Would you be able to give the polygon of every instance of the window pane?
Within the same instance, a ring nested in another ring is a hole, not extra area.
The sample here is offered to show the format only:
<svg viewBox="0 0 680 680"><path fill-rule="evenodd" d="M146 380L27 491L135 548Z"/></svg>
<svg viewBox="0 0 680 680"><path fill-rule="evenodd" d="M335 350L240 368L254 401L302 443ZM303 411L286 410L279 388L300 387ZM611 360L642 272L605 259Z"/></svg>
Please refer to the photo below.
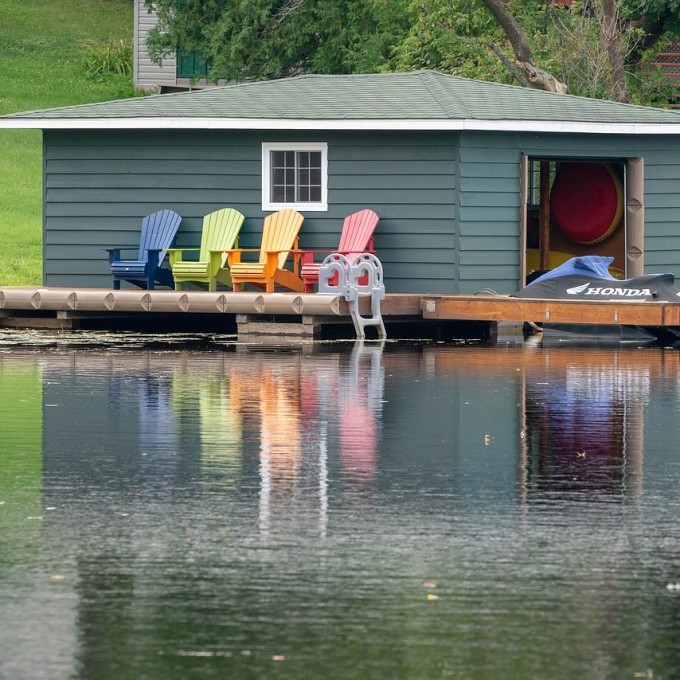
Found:
<svg viewBox="0 0 680 680"><path fill-rule="evenodd" d="M310 187L308 201L311 202L321 202L322 198L321 193L321 186L314 186Z"/></svg>
<svg viewBox="0 0 680 680"><path fill-rule="evenodd" d="M276 151L271 151L271 164L273 168L280 168L284 166L285 162L285 156L284 152Z"/></svg>

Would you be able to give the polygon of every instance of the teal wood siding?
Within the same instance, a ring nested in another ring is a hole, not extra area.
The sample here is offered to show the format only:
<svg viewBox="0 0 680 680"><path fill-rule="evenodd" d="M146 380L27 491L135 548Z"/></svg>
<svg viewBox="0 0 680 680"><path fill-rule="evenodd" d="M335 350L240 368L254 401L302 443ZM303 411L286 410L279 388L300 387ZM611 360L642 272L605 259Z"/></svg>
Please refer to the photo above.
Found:
<svg viewBox="0 0 680 680"><path fill-rule="evenodd" d="M217 142L204 133L185 135L168 132L145 133L117 131L44 131L44 247L45 253L44 278L47 285L111 287L106 247L138 245L141 222L144 216L158 209L167 208L177 211L184 218L178 236L178 245L198 245L202 215L225 206L252 210L252 204L259 200L260 150L227 136Z"/></svg>
<svg viewBox="0 0 680 680"><path fill-rule="evenodd" d="M459 269L461 293L472 293L489 288L499 293L511 293L518 289L520 248L520 155L555 159L579 157L618 160L639 157L644 158L645 228L645 273L672 272L680 277L680 136L649 136L506 133L500 132L478 133L461 133L459 169Z"/></svg>
<svg viewBox="0 0 680 680"><path fill-rule="evenodd" d="M645 143L649 150L645 157L645 273L673 272L680 279L680 139L648 138Z"/></svg>
<svg viewBox="0 0 680 680"><path fill-rule="evenodd" d="M325 220L310 214L314 222L322 223L314 230L310 247L331 248L338 243L340 225L345 215L361 207L371 207L382 217L375 235L376 250L384 266L386 287L389 292L453 292L456 288L456 198L457 136L442 134L409 133L401 134L363 134L350 137L335 133L329 140L329 211Z"/></svg>
<svg viewBox="0 0 680 680"><path fill-rule="evenodd" d="M137 245L142 217L161 208L175 209L184 218L178 237L178 245L193 246L199 241L202 216L221 207L232 206L247 215L240 245L257 248L264 214L261 209L261 142L320 141L328 142L328 212L308 212L301 236L302 247L331 250L337 245L343 217L356 210L370 206L382 217L375 235L377 252L384 265L387 292L472 293L485 289L508 294L518 288L520 249L520 155L555 159L580 157L619 160L643 156L645 165L645 272L680 272L680 139L674 137L488 133L282 133L214 131L44 131L44 204L45 284L57 286L111 286L105 247Z"/></svg>
<svg viewBox="0 0 680 680"><path fill-rule="evenodd" d="M519 153L513 136L462 134L461 138L459 174L459 293L474 293L487 288L501 293L517 290L517 285L508 286L509 281L517 282L519 269L519 224L520 206L519 183Z"/></svg>
<svg viewBox="0 0 680 680"><path fill-rule="evenodd" d="M183 216L177 245L192 246L199 242L202 216L221 207L234 207L246 215L241 241L243 248L259 246L263 214L261 207L261 143L265 141L327 141L329 152L329 212L307 213L301 236L301 247L331 249L337 245L344 216L363 207L374 208L382 218L375 235L377 252L384 265L386 286L389 292L456 292L456 205L457 135L424 133L284 134L220 131L44 131L44 207L45 285L111 287L106 248L137 244L142 217L156 210L169 207Z"/></svg>

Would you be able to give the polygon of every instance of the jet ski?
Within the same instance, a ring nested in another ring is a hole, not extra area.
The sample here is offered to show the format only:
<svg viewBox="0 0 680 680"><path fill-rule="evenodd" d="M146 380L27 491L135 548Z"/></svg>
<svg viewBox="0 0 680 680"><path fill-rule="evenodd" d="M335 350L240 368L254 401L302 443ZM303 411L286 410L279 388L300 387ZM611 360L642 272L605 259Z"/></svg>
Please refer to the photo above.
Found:
<svg viewBox="0 0 680 680"><path fill-rule="evenodd" d="M608 270L614 258L603 256L581 256L572 258L563 264L540 275L514 294L514 297L544 299L607 301L623 301L680 302L680 288L676 285L674 273L652 274L621 280L612 276ZM680 327L614 326L578 324L563 324L550 326L546 324L544 330L594 337L602 335L618 335L623 339L649 338L669 342L680 341Z"/></svg>

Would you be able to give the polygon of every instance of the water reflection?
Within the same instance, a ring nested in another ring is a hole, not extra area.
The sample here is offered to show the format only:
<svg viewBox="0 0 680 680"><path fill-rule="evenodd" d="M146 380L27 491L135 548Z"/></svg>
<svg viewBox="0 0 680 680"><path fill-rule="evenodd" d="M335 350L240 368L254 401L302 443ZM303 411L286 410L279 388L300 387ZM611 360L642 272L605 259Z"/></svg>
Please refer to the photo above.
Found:
<svg viewBox="0 0 680 680"><path fill-rule="evenodd" d="M337 425L337 432L331 431L330 436L338 440L340 472L346 482L367 483L375 478L378 422L384 376L381 360L382 347L357 345L347 356L334 355L321 357L298 354L282 355L259 354L239 370L232 366L228 380L230 394L239 395L232 404L228 426L221 424L225 433L239 433L259 423L259 527L262 535L268 535L273 517L287 517L293 505L305 498L307 515L317 517L319 535L326 534L328 502L328 466L329 422ZM307 512L316 504L318 512Z"/></svg>
<svg viewBox="0 0 680 680"><path fill-rule="evenodd" d="M347 367L338 375L336 393L340 422L340 454L346 478L352 479L359 483L369 483L375 480L377 469L377 454L384 385L384 369L382 359L382 345L366 345L360 344L352 351Z"/></svg>
<svg viewBox="0 0 680 680"><path fill-rule="evenodd" d="M625 356L614 353L602 355L597 363L574 362L573 357L563 356L558 352L549 354L544 366L528 368L524 376L524 404L525 434L523 455L526 461L526 486L544 491L598 491L614 494L639 494L642 474L642 434L644 430L643 414L649 402L650 384L650 365L631 365L626 363Z"/></svg>
<svg viewBox="0 0 680 680"><path fill-rule="evenodd" d="M243 379L219 354L208 363L199 355L184 355L171 373L171 390L173 427L180 429L185 437L196 429L200 455L200 469L213 470L221 479L223 485L234 487L242 466L242 435L240 419L240 411L243 398Z"/></svg>
<svg viewBox="0 0 680 680"><path fill-rule="evenodd" d="M367 344L346 351L322 345L273 351L65 352L1 355L0 564L0 617L15 624L0 630L0 647L17 649L15 656L0 655L0 677L65 678L317 677L411 678L416 677L630 677L649 668L668 678L680 664L680 601L670 586L680 581L678 420L680 352L665 350L413 347Z"/></svg>
<svg viewBox="0 0 680 680"><path fill-rule="evenodd" d="M42 514L41 494L42 470L42 386L43 378L40 366L31 358L19 357L13 362L4 361L0 354L0 451L2 456L0 474L0 565L7 564L10 555L17 552L24 555L34 549L36 536L39 529L39 519ZM21 536L6 530L17 518L32 517Z"/></svg>
<svg viewBox="0 0 680 680"><path fill-rule="evenodd" d="M288 501L295 499L297 488L303 481L300 471L302 452L302 440L300 402L300 367L299 356L290 361L277 362L273 365L264 361L259 370L258 403L258 412L260 424L260 476L261 482L259 523L260 529L265 535L269 531L273 503L277 505L278 512L286 514Z"/></svg>

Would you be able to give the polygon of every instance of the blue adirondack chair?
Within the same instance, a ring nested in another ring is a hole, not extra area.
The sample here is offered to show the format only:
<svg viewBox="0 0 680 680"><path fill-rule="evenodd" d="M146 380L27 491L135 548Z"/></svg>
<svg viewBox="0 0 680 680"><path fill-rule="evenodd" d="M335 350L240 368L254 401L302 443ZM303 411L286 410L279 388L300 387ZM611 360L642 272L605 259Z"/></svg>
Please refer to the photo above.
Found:
<svg viewBox="0 0 680 680"><path fill-rule="evenodd" d="M150 214L143 219L139 246L119 247L108 249L113 285L113 289L120 289L122 281L127 281L141 288L152 290L156 284L173 287L174 283L171 270L162 267L166 254L166 250L173 245L182 217L175 212L167 209ZM121 260L121 251L138 249L137 259Z"/></svg>

